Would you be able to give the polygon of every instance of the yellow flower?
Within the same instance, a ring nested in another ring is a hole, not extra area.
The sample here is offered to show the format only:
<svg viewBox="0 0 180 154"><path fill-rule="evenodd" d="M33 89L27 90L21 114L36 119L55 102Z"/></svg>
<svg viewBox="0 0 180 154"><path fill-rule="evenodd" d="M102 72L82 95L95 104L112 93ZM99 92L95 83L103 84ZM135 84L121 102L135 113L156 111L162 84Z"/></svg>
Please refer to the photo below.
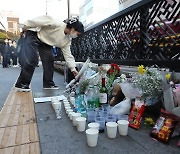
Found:
<svg viewBox="0 0 180 154"><path fill-rule="evenodd" d="M139 65L138 70L139 74L142 74L146 72L146 71L143 65Z"/></svg>
<svg viewBox="0 0 180 154"><path fill-rule="evenodd" d="M171 76L171 73L170 75L169 73L165 76L167 81L169 81L169 80Z"/></svg>
<svg viewBox="0 0 180 154"><path fill-rule="evenodd" d="M149 117L150 118L145 118L144 124L150 125L154 125L154 123L153 119Z"/></svg>

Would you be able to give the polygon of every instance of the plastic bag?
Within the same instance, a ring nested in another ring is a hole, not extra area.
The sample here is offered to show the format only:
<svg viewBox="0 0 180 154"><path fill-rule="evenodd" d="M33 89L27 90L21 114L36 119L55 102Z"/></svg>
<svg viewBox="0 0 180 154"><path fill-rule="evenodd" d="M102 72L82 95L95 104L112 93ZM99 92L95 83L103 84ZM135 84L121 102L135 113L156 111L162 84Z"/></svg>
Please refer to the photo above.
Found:
<svg viewBox="0 0 180 154"><path fill-rule="evenodd" d="M140 96L139 92L137 88L133 88L131 84L129 83L121 83L119 84L120 86L122 91L126 98L126 99L120 102L113 107L110 111L111 114L116 114L114 115L121 114L119 115L127 114L129 113L131 106L131 99Z"/></svg>
<svg viewBox="0 0 180 154"><path fill-rule="evenodd" d="M120 88L121 86L122 91L126 98L130 98L130 99L134 98L139 97L141 96L139 92L138 88L134 88L131 83L127 83L129 82L125 83L120 83Z"/></svg>
<svg viewBox="0 0 180 154"><path fill-rule="evenodd" d="M173 91L172 87L170 87L163 92L164 100L164 105L166 110L170 112L175 108L174 103L173 95Z"/></svg>
<svg viewBox="0 0 180 154"><path fill-rule="evenodd" d="M110 114L115 115L121 115L128 114L130 110L131 106L131 100L128 98L122 101L116 105L110 110Z"/></svg>
<svg viewBox="0 0 180 154"><path fill-rule="evenodd" d="M90 59L88 58L82 67L78 74L75 78L76 79L71 80L71 82L70 83L66 85L66 90L69 88L74 86L76 82L78 82L81 77L83 74L88 68L89 62L90 64Z"/></svg>

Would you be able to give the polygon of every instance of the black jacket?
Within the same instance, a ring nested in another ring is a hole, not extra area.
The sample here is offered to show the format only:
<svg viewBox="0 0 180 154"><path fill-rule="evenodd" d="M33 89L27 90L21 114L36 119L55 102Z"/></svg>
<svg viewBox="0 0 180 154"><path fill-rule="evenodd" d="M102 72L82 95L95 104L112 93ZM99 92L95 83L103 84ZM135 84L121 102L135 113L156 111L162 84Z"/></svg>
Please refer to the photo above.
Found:
<svg viewBox="0 0 180 154"><path fill-rule="evenodd" d="M11 55L17 56L18 52L17 54L17 48L16 48L13 46L10 47L11 53Z"/></svg>
<svg viewBox="0 0 180 154"><path fill-rule="evenodd" d="M9 44L7 44L3 43L1 47L1 51L2 55L7 54L11 54L11 50Z"/></svg>

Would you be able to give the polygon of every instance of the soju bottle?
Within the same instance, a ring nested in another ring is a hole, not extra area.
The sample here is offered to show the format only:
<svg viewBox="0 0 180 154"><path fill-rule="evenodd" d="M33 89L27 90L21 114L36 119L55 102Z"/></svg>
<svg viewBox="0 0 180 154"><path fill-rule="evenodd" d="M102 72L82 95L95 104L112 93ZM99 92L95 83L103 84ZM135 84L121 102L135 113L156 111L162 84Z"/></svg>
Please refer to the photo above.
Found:
<svg viewBox="0 0 180 154"><path fill-rule="evenodd" d="M102 80L102 84L100 90L99 89L100 95L100 106L102 106L108 104L108 90L105 85L105 79L103 76Z"/></svg>

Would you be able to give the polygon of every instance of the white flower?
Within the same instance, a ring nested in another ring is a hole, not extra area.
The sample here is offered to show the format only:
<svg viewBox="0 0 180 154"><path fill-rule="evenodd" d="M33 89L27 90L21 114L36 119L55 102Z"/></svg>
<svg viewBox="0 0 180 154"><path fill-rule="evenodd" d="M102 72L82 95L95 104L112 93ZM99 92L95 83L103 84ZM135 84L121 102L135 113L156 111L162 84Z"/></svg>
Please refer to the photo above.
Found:
<svg viewBox="0 0 180 154"><path fill-rule="evenodd" d="M125 74L121 74L121 76L119 76L123 79L126 79L126 75Z"/></svg>
<svg viewBox="0 0 180 154"><path fill-rule="evenodd" d="M162 95L162 77L158 70L154 68L147 68L145 72L142 74L136 74L138 73L133 74L132 81L133 85L138 88L139 88L140 92L143 92L141 93L143 98L159 96Z"/></svg>
<svg viewBox="0 0 180 154"><path fill-rule="evenodd" d="M121 74L121 76L119 77L117 77L116 82L120 83L124 83L128 80L127 79L125 74Z"/></svg>

